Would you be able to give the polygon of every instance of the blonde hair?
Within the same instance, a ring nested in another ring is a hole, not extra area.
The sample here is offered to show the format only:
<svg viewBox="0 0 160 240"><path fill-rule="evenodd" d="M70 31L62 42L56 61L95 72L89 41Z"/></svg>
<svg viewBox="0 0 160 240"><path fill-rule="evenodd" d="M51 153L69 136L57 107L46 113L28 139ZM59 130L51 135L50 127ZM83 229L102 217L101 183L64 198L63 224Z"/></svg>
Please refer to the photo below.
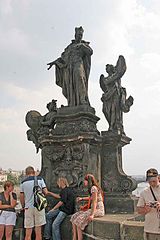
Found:
<svg viewBox="0 0 160 240"><path fill-rule="evenodd" d="M69 185L68 180L64 177L59 177L57 181L57 184L63 183L64 185L68 187Z"/></svg>

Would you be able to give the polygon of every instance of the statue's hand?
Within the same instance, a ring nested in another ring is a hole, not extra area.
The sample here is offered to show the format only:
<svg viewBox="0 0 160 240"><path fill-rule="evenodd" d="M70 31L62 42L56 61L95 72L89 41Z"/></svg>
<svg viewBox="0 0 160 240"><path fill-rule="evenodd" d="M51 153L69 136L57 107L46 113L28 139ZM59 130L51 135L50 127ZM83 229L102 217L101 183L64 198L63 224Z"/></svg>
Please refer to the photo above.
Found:
<svg viewBox="0 0 160 240"><path fill-rule="evenodd" d="M55 62L51 62L46 65L48 65L50 66L46 69L48 70L53 66Z"/></svg>
<svg viewBox="0 0 160 240"><path fill-rule="evenodd" d="M80 49L82 45L81 43L80 43L76 45L76 49Z"/></svg>

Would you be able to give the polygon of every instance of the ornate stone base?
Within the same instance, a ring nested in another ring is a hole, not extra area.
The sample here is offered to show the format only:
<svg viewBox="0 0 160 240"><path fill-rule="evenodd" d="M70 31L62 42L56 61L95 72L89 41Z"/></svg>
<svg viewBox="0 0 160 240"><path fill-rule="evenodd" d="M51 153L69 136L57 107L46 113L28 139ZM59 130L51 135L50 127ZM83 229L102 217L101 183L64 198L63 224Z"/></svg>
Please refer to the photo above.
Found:
<svg viewBox="0 0 160 240"><path fill-rule="evenodd" d="M42 149L42 170L41 175L45 178L47 185L50 190L55 191L57 187L56 181L58 177L67 177L70 185L78 190L82 190L82 185L85 174L91 172L100 180L100 150L98 141L94 143L92 138L92 142L84 137L85 138L75 141L71 142L69 138L62 142L55 142L48 146L44 146Z"/></svg>
<svg viewBox="0 0 160 240"><path fill-rule="evenodd" d="M135 180L125 174L122 167L122 147L130 143L131 139L123 134L115 133L107 131L109 132L102 132L102 136L103 140L101 160L102 162L101 167L102 165L102 188L105 193L105 198L106 212L113 213L133 213L135 209L135 200L131 196L132 191L136 188L137 184Z"/></svg>
<svg viewBox="0 0 160 240"><path fill-rule="evenodd" d="M31 127L29 135L28 133L29 140L33 141L38 151L40 148L42 155L42 167L41 174L45 179L48 189L51 191L58 192L57 181L58 177L65 177L68 179L70 186L74 188L77 194L86 194L82 184L86 173L92 173L102 186L103 191L106 193L106 210L110 212L133 212L134 201L130 197L131 193L136 187L136 181L124 173L122 166L122 148L132 140L120 131L105 131L100 134L96 126L97 122L99 119L95 114L95 109L87 105L80 105L82 106L69 107L62 106L62 107L50 112L43 116L41 116L37 111L30 111L27 115L27 122L29 127ZM36 119L36 126L34 124ZM44 126L41 125L43 121Z"/></svg>
<svg viewBox="0 0 160 240"><path fill-rule="evenodd" d="M105 192L109 194L116 195L120 195L131 194L133 190L137 187L137 184L135 180L125 174L122 167L122 147L130 143L131 139L125 135L117 134L119 133L106 132L102 132L103 142L101 159L102 157L102 186Z"/></svg>
<svg viewBox="0 0 160 240"><path fill-rule="evenodd" d="M96 127L96 124L99 119L95 114L95 109L87 105L80 105L82 106L70 107L60 107L62 108L58 109L57 114L55 118L56 120L56 126L54 130L53 131L53 135L70 135L84 133L94 133L99 134L99 133Z"/></svg>
<svg viewBox="0 0 160 240"><path fill-rule="evenodd" d="M41 174L45 179L49 190L53 191L57 191L57 186L56 182L58 177L62 176L67 178L71 187L75 187L76 191L81 192L83 188L82 185L84 177L86 173L93 173L100 181L101 177L100 154L101 138L98 131L97 132L96 124L99 118L95 116L93 107L85 106L71 107L63 107L59 109L55 118L56 120L56 127L52 130L48 136L41 137L40 142L42 146L42 170Z"/></svg>

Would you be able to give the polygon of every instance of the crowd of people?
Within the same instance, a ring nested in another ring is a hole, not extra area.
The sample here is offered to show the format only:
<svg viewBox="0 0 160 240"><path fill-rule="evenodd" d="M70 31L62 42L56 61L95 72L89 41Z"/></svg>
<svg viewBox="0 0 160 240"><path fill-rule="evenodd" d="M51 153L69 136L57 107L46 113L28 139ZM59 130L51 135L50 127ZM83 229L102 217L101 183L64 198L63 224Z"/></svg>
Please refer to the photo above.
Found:
<svg viewBox="0 0 160 240"><path fill-rule="evenodd" d="M60 193L59 194L48 191L45 183L43 177L37 176L38 184L42 191L45 195L49 195L60 201L57 202L57 203L49 212L45 213L45 209L38 211L34 204L34 193L33 189L35 185L35 172L34 167L30 166L25 169L26 177L21 183L20 186L20 200L24 214L25 240L31 240L33 228L35 231L35 239L38 240L46 239L55 240L61 240L60 226L63 221L67 215L71 215L71 222L73 229L73 240L82 240L83 238L82 232L87 225L92 221L94 217L100 217L104 215L103 193L95 178L92 174L87 174L84 179L84 187L88 187L88 197L76 197L73 190L69 185L67 179L63 177L58 177L57 184L60 189ZM11 240L14 226L16 223L16 218L15 207L17 203L17 197L13 190L14 190L14 186L11 181L7 181L4 185L4 192L0 193L0 240L2 240L5 232L6 240ZM86 205L77 212L75 212L75 203L81 201L87 201ZM42 226L44 226L43 233L42 232Z"/></svg>
<svg viewBox="0 0 160 240"><path fill-rule="evenodd" d="M34 204L34 191L33 191L35 184L35 172L34 167L30 166L26 168L26 178L21 182L20 189L20 200L24 213L25 240L31 240L33 228L35 229L35 239L38 240L46 239L55 240L61 240L60 226L67 215L71 215L70 221L72 225L73 240L83 240L83 232L86 226L92 221L94 217L102 217L105 213L104 209L103 192L96 179L92 174L87 174L84 179L84 187L87 187L88 191L88 196L82 197L75 197L74 191L69 186L67 179L63 177L59 177L57 180L57 184L60 189L59 194L48 191L43 178L39 176L37 176L38 185L45 195L49 195L58 200L58 201L49 212L45 213L45 209L38 211ZM160 180L158 171L152 168L146 171L146 180L149 184L149 186L141 192L137 207L138 213L145 215L144 232L144 240L160 240ZM16 216L15 207L17 203L17 197L14 191L14 184L10 181L6 181L4 184L4 191L0 193L0 240L2 240L4 235L5 235L6 240L12 240L12 234L14 226L16 223ZM87 201L85 205L81 206L79 211L75 212L75 202ZM42 232L42 226L44 226L43 233Z"/></svg>

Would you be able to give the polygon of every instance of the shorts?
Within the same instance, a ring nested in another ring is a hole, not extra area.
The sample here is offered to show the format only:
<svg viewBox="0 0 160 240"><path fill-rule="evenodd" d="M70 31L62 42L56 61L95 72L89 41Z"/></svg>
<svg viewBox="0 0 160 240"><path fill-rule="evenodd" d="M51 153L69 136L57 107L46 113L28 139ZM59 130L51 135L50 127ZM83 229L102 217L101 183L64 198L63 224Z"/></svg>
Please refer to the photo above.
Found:
<svg viewBox="0 0 160 240"><path fill-rule="evenodd" d="M16 213L14 212L2 210L0 210L0 225L10 225L14 226L16 222Z"/></svg>
<svg viewBox="0 0 160 240"><path fill-rule="evenodd" d="M25 208L25 212L24 227L27 228L33 228L35 226L41 226L45 224L46 224L45 209L44 209L40 211L39 211L35 208L27 208L26 210Z"/></svg>

